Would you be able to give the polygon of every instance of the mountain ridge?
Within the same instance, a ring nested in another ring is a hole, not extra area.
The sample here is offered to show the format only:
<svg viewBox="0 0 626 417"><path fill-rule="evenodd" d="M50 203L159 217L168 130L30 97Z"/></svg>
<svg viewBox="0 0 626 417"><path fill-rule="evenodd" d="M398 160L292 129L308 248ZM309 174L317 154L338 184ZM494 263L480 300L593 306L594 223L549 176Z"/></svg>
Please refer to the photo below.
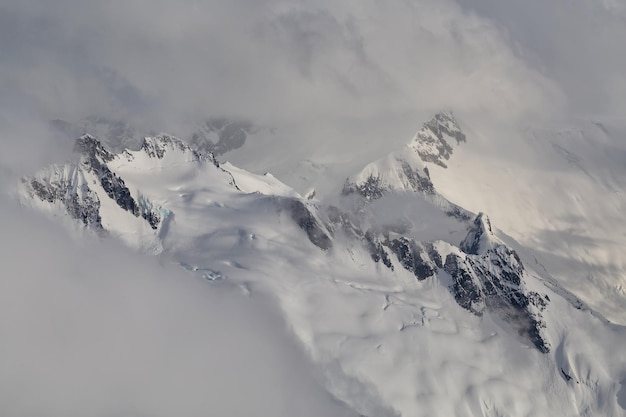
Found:
<svg viewBox="0 0 626 417"><path fill-rule="evenodd" d="M495 376L501 367L509 367L533 385L549 391L553 403L532 404L544 411L585 409L600 410L606 415L619 415L621 408L617 402L604 401L598 387L615 393L623 368L608 371L621 357L609 355L586 375L587 359L575 363L570 357L591 354L595 345L580 331L568 328L577 321L603 338L625 340L624 331L607 326L553 291L539 273L527 267L515 250L501 240L486 214L469 212L442 197L428 176L427 164L441 165L406 146L399 155L392 153L389 169L365 170L364 179L377 178L384 187L343 192L336 205L304 198L271 175L256 175L228 164L220 164L209 154L202 154L175 137L163 135L147 138L139 151L108 152L96 138L87 135L76 142L80 160L51 167L21 181L21 203L52 213L66 215L87 229L118 237L132 247L166 257L207 280L233 282L249 291L265 291L277 299L288 323L315 360L327 367L336 360L342 372L328 374L342 381L353 380L376 387L384 404L404 415L413 415L426 404L415 400L415 393L425 388L409 375L423 374L435 379L446 362L476 372L476 363L466 363L467 354L481 364L480 395L502 408L501 397L489 393L489 380L503 377L517 407L528 410L528 397L505 375ZM467 388L461 380L433 390L428 398L446 398L456 404L467 404ZM369 409L343 385L329 384L332 394L364 415L372 415ZM511 354L530 362L544 365L545 369L497 359ZM573 406L569 392L578 381L584 383ZM160 216L155 230L142 212ZM429 353L433 363L408 360ZM586 340L576 346L565 343L567 336ZM443 162L450 152L430 147ZM435 412L429 407L430 415L445 415L451 409L444 407ZM88 222L75 213L88 213ZM432 344L443 355L427 349ZM459 349L446 345L454 340ZM43 184L44 192L32 184Z"/></svg>

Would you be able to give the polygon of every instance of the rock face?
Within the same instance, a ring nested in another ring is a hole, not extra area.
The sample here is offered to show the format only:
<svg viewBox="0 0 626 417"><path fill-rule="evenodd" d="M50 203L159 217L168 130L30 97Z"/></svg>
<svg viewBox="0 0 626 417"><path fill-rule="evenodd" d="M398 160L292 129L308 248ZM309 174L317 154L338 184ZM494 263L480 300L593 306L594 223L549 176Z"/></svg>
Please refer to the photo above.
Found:
<svg viewBox="0 0 626 417"><path fill-rule="evenodd" d="M232 173L222 168L212 154L204 154L174 136L161 134L144 139L138 151L125 151L116 155L105 148L99 140L90 135L84 135L75 141L74 151L78 156L78 160L64 165L56 165L43 170L32 177L23 178L21 186L30 201L38 201L60 209L85 226L101 234L109 231L103 223L102 206L105 201L110 208L110 202L127 213L146 222L155 234L159 233L165 221L173 215L168 210L155 204L145 197L139 189L131 189L117 169L121 166L130 166L140 171L168 169L183 165L193 177L193 168L204 169L207 163L213 166L214 175L219 178L229 193L243 193L236 183ZM260 200L267 198L271 200L278 213L286 212L290 218L306 235L313 244L323 250L332 249L332 238L322 221L317 217L314 204L297 197L259 195ZM109 207L108 215L116 220Z"/></svg>
<svg viewBox="0 0 626 417"><path fill-rule="evenodd" d="M119 207L137 217L141 217L148 222L151 228L156 230L161 220L159 214L153 211L148 206L140 206L131 194L123 179L115 174L106 164L114 159L114 155L102 147L101 143L96 139L89 135L85 135L77 140L74 150L82 155L81 164L85 169L93 173L99 180L103 190L106 192L107 196L116 202Z"/></svg>
<svg viewBox="0 0 626 417"><path fill-rule="evenodd" d="M451 112L443 112L435 115L433 119L423 125L421 130L417 132L413 140L409 143L409 147L417 153L422 161L433 163L447 169L446 161L451 157L454 148L448 143L454 140L458 144L466 141L466 137L459 126Z"/></svg>
<svg viewBox="0 0 626 417"><path fill-rule="evenodd" d="M124 211L137 218L143 219L154 231L158 230L163 220L163 215L151 202L139 194L131 192L124 180L110 168L109 164L120 157L107 150L97 138L87 134L76 140L74 150L78 157L77 162L64 165L55 165L38 173L34 176L22 179L22 185L27 194L42 201L64 208L68 215L100 233L107 232L102 224L101 207L103 198L108 198ZM166 149L173 146L182 147L183 143L163 137L152 139L146 137L142 149L151 157L162 157ZM131 154L125 154L126 158Z"/></svg>
<svg viewBox="0 0 626 417"><path fill-rule="evenodd" d="M346 237L349 245L358 246L375 262L394 272L409 271L418 281L435 280L446 286L459 306L476 316L495 315L542 352L550 352L550 344L542 334L544 324L541 313L550 301L547 297L527 289L525 281L528 274L517 253L496 237L489 218L482 213L475 216L439 195L430 179L426 163L444 166L452 151L449 141L454 140L457 144L467 140L450 113L441 113L424 125L412 142L402 149L368 165L358 174L346 181L342 194L356 196L357 208L346 210L331 206L325 209L297 195L254 192L249 185L255 181L248 177L241 177L256 202L267 202L278 214L283 213L301 229L311 243L329 254L341 248L335 239L340 234ZM133 169L150 170L188 167L184 178L194 178L196 166L211 173L209 177L221 183L226 197L243 193L234 180L235 167L229 172L219 165L213 156L194 149L178 138L163 134L145 138L137 151L125 151L117 155L109 151L93 136L83 135L76 142L74 150L79 156L77 163L53 166L23 181L22 187L32 199L60 208L83 225L103 233L112 221L129 222L145 222L156 236L173 214L144 197L125 175ZM392 224L377 224L368 209L374 202L397 192L415 193L422 203L433 209L443 211L442 218L469 230L462 241L418 241L411 233L411 224L405 224L402 219L392 220ZM236 128L224 121L216 121L213 126L225 135L223 144L238 143L247 125ZM125 218L111 216L111 208L124 213ZM107 207L108 218L104 218L103 206ZM180 194L185 198L193 199L193 195Z"/></svg>
<svg viewBox="0 0 626 417"><path fill-rule="evenodd" d="M377 200L387 193L394 191L410 191L434 196L435 190L429 176L428 170L414 152L406 147L400 151L392 153L386 157L368 164L360 173L346 180L342 192L345 195L356 193L368 200Z"/></svg>
<svg viewBox="0 0 626 417"><path fill-rule="evenodd" d="M310 241L320 249L327 250L332 247L332 241L326 229L322 225L303 201L295 198L281 197L276 198L278 207L280 211L286 211L294 222L305 232Z"/></svg>
<svg viewBox="0 0 626 417"><path fill-rule="evenodd" d="M22 184L24 188L28 190L32 196L37 198L50 204L61 204L70 217L79 221L85 226L91 227L98 231L103 231L102 227L100 213L100 201L97 194L88 188L87 182L83 175L75 169L65 169L61 166L52 166L48 176L38 176L30 178L24 178Z"/></svg>
<svg viewBox="0 0 626 417"><path fill-rule="evenodd" d="M466 141L466 137L451 113L439 113L422 127L404 148L366 166L362 171L346 180L341 194L360 196L365 206L390 194L411 192L418 194L449 216L468 225L468 233L460 243L436 241L432 242L419 242L403 234L403 230L392 230L388 228L361 231L357 222L348 214L330 216L331 220L343 230L361 241L374 262L380 262L391 269L398 265L410 272L419 280L445 276L451 277L449 289L458 305L475 315L495 314L509 324L541 352L549 352L550 344L542 335L543 323L541 313L549 301L546 297L526 289L524 281L526 271L518 255L495 236L489 219L482 212L476 216L439 195L430 179L427 164L434 164L444 168L453 151L453 143L457 145Z"/></svg>
<svg viewBox="0 0 626 417"><path fill-rule="evenodd" d="M545 325L540 314L549 302L548 297L526 289L524 278L526 274L525 268L516 252L508 247L493 235L488 217L481 213L476 217L468 234L458 248L445 242L418 242L403 236L392 239L383 236L380 240L370 239L367 246L374 261L378 262L384 258L380 255L382 246L388 248L396 257L401 266L415 275L418 280L433 278L443 273L447 274L452 278L449 288L459 306L478 316L482 316L486 313L495 314L508 323L522 336L531 342L539 351L546 353L550 351L550 344L541 333Z"/></svg>
<svg viewBox="0 0 626 417"><path fill-rule="evenodd" d="M140 149L145 152L150 158L163 159L168 151L171 152L177 152L188 156L186 159L187 162L194 162L196 163L203 160L210 160L215 166L219 166L219 164L215 159L213 154L209 153L203 153L189 146L188 144L177 137L165 134L161 134L154 136L149 136L144 138Z"/></svg>
<svg viewBox="0 0 626 417"><path fill-rule="evenodd" d="M449 159L453 148L448 142L454 140L458 144L466 141L465 135L450 112L438 113L418 131L413 139L403 148L367 165L358 173L346 179L342 191L343 195L357 194L369 201L378 200L388 193L395 192L412 192L424 195L426 199L438 206L450 216L464 220L468 220L473 217L470 213L438 194L430 178L429 170L426 164L433 164L446 168L444 161Z"/></svg>

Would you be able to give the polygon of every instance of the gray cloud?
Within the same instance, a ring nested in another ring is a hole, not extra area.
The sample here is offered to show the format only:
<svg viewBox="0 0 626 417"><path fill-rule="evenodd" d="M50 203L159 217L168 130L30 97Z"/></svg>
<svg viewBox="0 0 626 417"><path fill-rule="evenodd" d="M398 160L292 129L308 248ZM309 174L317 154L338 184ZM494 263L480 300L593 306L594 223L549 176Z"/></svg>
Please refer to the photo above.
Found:
<svg viewBox="0 0 626 417"><path fill-rule="evenodd" d="M463 6L495 22L517 47L526 64L549 77L567 96L567 110L577 116L622 117L626 102L626 46L621 40L626 38L626 3L619 0L593 1L589 0L561 1L548 2L536 0L517 2L513 0L458 0Z"/></svg>
<svg viewBox="0 0 626 417"><path fill-rule="evenodd" d="M212 415L235 416L354 416L316 383L315 371L286 332L281 319L267 308L268 302L244 296L236 288L210 285L176 268L158 264L154 258L146 258L108 242L71 239L61 228L2 199L0 222L4 237L0 242L0 331L3 340L0 346L0 414L15 416L201 416Z"/></svg>
<svg viewBox="0 0 626 417"><path fill-rule="evenodd" d="M374 127L383 123L393 134L405 128L395 128L397 118L410 116L417 119L443 107L510 120L560 106L560 94L552 80L527 65L497 25L475 13L468 13L452 1L393 2L384 4L373 1L347 2L287 2L275 0L226 2L185 0L177 3L140 0L88 4L74 0L28 0L1 4L2 89L21 97L48 117L72 119L94 113L138 119L158 129L179 130L190 120L210 114L237 114L276 124L336 125L352 121Z"/></svg>
<svg viewBox="0 0 626 417"><path fill-rule="evenodd" d="M280 127L286 155L331 146L348 161L357 152L370 152L372 160L403 142L434 112L449 107L462 119L485 120L499 128L527 120L562 118L565 114L620 116L626 106L626 21L623 3L616 1L419 0L382 2L373 0L320 1L242 0L136 0L97 2L74 0L0 0L0 186L49 163L64 160L72 145L51 133L45 121L57 118L74 120L93 115L125 119L147 128L185 135L190 123L208 116L232 115L250 118L264 125ZM275 316L231 289L210 287L106 243L78 244L54 226L0 199L0 263L2 267L0 286L0 415L157 415L205 415L208 408L216 415L343 415L344 411L319 386Z"/></svg>

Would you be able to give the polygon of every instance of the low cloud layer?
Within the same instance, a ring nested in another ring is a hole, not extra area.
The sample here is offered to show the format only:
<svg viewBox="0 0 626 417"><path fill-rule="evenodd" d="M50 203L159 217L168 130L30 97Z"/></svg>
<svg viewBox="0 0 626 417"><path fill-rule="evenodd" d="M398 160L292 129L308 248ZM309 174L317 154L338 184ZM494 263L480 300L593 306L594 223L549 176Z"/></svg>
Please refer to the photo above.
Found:
<svg viewBox="0 0 626 417"><path fill-rule="evenodd" d="M266 126L276 126L285 136L284 155L299 149L336 146L339 155L379 146L372 156L403 142L434 112L451 108L461 118L497 126L574 117L623 118L626 101L626 7L619 0L590 1L440 0L391 1L207 0L135 0L99 2L72 0L0 0L0 192L18 178L52 162L64 161L72 146L54 134L46 123L51 119L77 120L94 114L128 121L150 130L162 130L185 136L195 122L209 116L240 116ZM0 335L0 414L16 416L187 415L229 415L318 416L351 415L316 383L311 370L275 315L231 288L216 288L194 280L183 273L127 253L112 243L75 242L62 230L0 198L0 265Z"/></svg>
<svg viewBox="0 0 626 417"><path fill-rule="evenodd" d="M135 0L89 4L75 0L27 0L19 2L0 1L0 49L2 108L19 106L42 118L76 119L93 114L129 119L156 129L183 133L191 121L210 115L238 115L272 125L299 125L305 133L299 140L311 141L329 125L349 139L359 134L365 142L389 131L389 136L404 134L410 122L412 129L433 112L447 107L472 117L488 117L511 123L521 118L556 117L569 109L610 113L622 104L624 77L624 47L613 41L624 37L624 14L617 6L602 9L584 1L544 3L478 0L428 0L380 3L375 1L317 2L266 0L205 1L185 0L178 2ZM372 136L362 137L362 131L373 131Z"/></svg>
<svg viewBox="0 0 626 417"><path fill-rule="evenodd" d="M1 200L0 227L5 237L0 241L0 335L0 415L27 416L202 416L355 416L317 384L313 368L285 330L281 319L267 308L268 303L245 296L236 288L214 286L184 273L180 268L159 265L154 258L144 258L109 242L74 240L64 230L33 213L21 211L11 203Z"/></svg>

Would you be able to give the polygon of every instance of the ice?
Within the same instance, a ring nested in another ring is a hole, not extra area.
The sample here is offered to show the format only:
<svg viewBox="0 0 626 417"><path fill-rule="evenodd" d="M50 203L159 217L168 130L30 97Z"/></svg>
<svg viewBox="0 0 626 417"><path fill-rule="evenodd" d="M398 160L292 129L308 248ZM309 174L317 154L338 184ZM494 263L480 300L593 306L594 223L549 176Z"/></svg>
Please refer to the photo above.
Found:
<svg viewBox="0 0 626 417"><path fill-rule="evenodd" d="M626 329L598 319L590 310L579 309L547 282L536 264L525 262L529 272L524 277L527 288L550 296L543 315L546 337L553 347L549 353L542 353L523 337L504 318L488 311L480 318L459 306L448 288L451 277L444 272L420 282L395 259L393 270L373 261L365 246L335 233L331 247L323 251L307 238L305 231L276 205L276 198L296 199L312 211L312 218L323 219L325 203L308 201L272 175L255 175L228 164L218 166L209 160L190 157L186 150L176 146L157 159L142 151L129 152L134 158L117 157L108 165L119 175L142 206L156 208L170 219L165 230L153 231L145 221L121 209L86 175L86 182L103 201L101 211L103 228L130 246L161 255L164 261L175 262L213 286L225 279L249 293L264 293L278 305L285 321L307 354L315 361L324 384L335 397L363 415L442 416L463 416L624 415L623 381L626 374L626 351L615 348L626 344ZM407 189L391 164L371 168L399 181L394 192L360 209L365 219L379 219L381 224L403 223L410 237L431 242L443 256L454 253L467 258L459 247L468 230L466 220L447 215L437 203ZM461 188L471 187L458 176L472 177L469 172L459 170L457 164L467 163L459 150L451 160L448 169L433 169L433 181L450 198ZM476 253L488 252L499 239L496 219L503 219L503 211L480 219L482 230L491 229L492 234L478 236ZM500 183L498 193L516 203L525 196L517 197ZM471 238L464 250L472 252ZM536 220L530 211L527 223ZM498 181L512 180L504 174Z"/></svg>

